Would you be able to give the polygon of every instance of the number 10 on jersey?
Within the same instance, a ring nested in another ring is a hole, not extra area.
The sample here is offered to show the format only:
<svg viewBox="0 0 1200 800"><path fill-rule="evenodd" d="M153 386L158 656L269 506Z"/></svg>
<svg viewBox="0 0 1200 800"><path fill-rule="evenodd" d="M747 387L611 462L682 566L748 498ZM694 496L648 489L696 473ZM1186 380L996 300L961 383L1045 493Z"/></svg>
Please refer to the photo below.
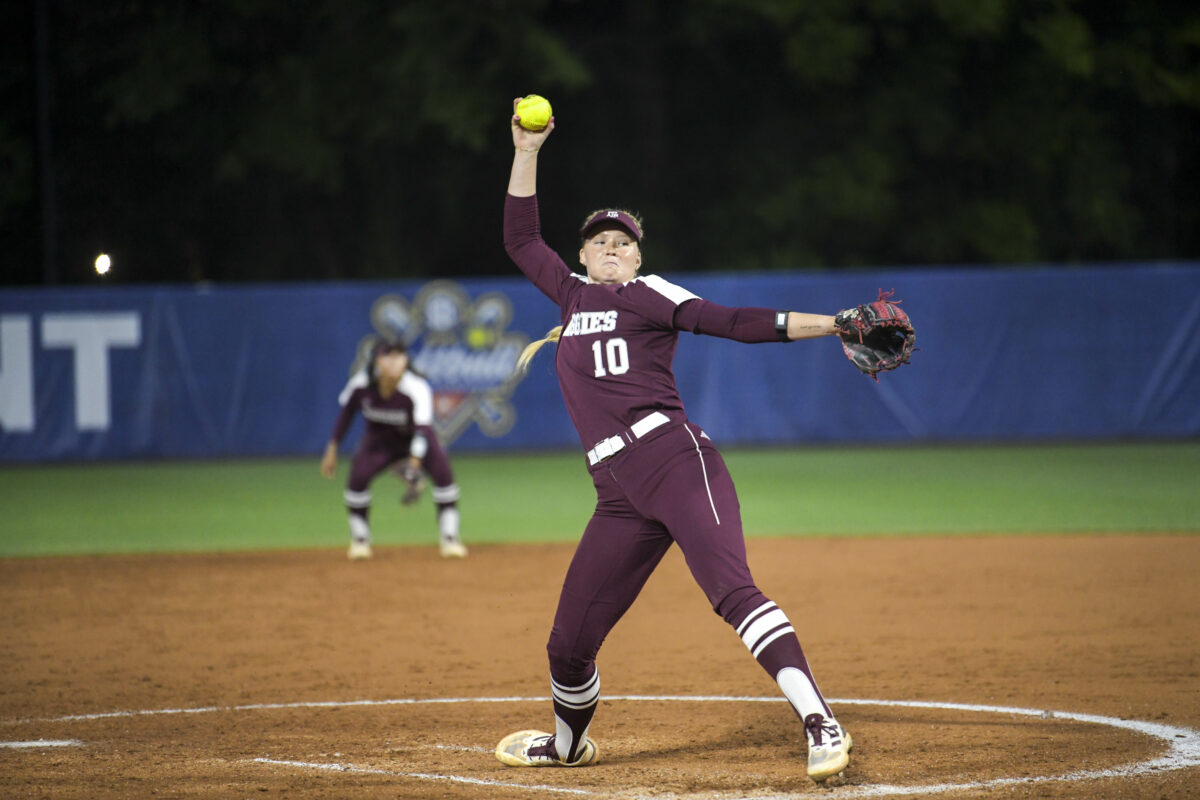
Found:
<svg viewBox="0 0 1200 800"><path fill-rule="evenodd" d="M610 375L621 375L629 371L629 361L627 343L623 338L615 337L603 341L597 340L593 343L592 348L594 359L594 377L601 378Z"/></svg>

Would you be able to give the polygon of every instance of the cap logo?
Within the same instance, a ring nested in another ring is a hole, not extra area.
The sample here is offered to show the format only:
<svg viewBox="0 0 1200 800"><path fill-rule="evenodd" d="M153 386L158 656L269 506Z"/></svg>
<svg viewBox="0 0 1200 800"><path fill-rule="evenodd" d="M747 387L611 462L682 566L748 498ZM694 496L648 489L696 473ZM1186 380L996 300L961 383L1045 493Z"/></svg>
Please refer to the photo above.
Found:
<svg viewBox="0 0 1200 800"><path fill-rule="evenodd" d="M586 219L580 229L581 236L585 235L594 228L607 223L615 223L629 231L633 235L634 239L640 242L642 235L640 222L629 213L618 209L602 209L594 212Z"/></svg>

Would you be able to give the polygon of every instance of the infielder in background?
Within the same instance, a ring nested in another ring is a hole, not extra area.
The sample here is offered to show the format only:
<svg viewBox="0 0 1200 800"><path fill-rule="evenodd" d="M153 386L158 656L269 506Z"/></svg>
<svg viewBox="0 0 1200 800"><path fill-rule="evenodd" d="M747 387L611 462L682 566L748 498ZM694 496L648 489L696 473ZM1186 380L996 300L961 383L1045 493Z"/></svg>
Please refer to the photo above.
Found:
<svg viewBox="0 0 1200 800"><path fill-rule="evenodd" d="M597 760L597 747L587 734L601 694L595 659L602 642L636 597L672 543L678 544L693 575L713 608L736 632L755 659L776 682L802 722L808 745L807 774L818 783L846 769L852 742L821 695L788 616L757 588L748 567L737 495L723 460L705 432L688 420L675 384L672 362L680 330L749 342L780 342L835 334L834 317L760 308L719 306L657 276L640 275L642 223L629 212L613 209L593 212L582 225L579 257L587 276L574 273L541 238L536 188L537 157L555 122L535 133L521 128L515 115L510 119L515 150L504 213L505 249L529 280L561 308L561 326L524 353L525 362L547 340L558 341L555 359L562 395L580 436L598 501L565 577L548 644L555 733L526 730L506 736L496 748L496 757L509 766L585 766Z"/></svg>
<svg viewBox="0 0 1200 800"><path fill-rule="evenodd" d="M357 412L361 412L365 421L365 430L355 452L344 496L349 518L351 541L348 555L353 561L372 557L371 538L368 518L372 497L369 486L375 476L389 467L395 467L408 486L404 500L405 504L415 501L423 485L422 466L434 480L433 497L440 534L440 552L443 557L465 557L468 551L459 538L458 488L455 482L449 459L433 429L433 395L429 382L409 369L409 354L402 343L380 339L372 349L367 366L353 375L339 396L341 408L321 462L321 472L327 478L333 478L336 470L338 448Z"/></svg>

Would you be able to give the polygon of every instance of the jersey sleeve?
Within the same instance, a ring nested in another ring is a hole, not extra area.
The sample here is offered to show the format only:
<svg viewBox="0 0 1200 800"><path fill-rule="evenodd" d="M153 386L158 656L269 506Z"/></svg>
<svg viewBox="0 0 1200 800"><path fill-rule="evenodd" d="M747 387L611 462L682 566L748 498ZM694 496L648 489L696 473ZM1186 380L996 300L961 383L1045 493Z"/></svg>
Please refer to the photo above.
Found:
<svg viewBox="0 0 1200 800"><path fill-rule="evenodd" d="M727 307L696 297L679 305L674 317L674 327L682 331L715 336L748 343L779 342L780 337L776 327L777 310L757 307Z"/></svg>
<svg viewBox="0 0 1200 800"><path fill-rule="evenodd" d="M418 459L424 459L428 449L428 438L432 435L433 416L433 394L432 387L426 379L407 371L401 378L399 389L412 400L413 414L412 418L414 430L410 445L409 454Z"/></svg>
<svg viewBox="0 0 1200 800"><path fill-rule="evenodd" d="M349 428L354 416L361 407L362 401L369 379L365 371L361 371L352 376L340 394L338 400L341 407L330 436L330 441L340 443Z"/></svg>
<svg viewBox="0 0 1200 800"><path fill-rule="evenodd" d="M580 281L581 277L570 270L558 254L547 245L541 236L539 215L536 195L528 197L517 197L507 194L504 209L504 242L506 251L512 260L535 286L561 307L571 283Z"/></svg>
<svg viewBox="0 0 1200 800"><path fill-rule="evenodd" d="M413 423L416 427L433 425L433 392L431 386L427 380L410 372L405 372L400 381L399 389L413 401Z"/></svg>

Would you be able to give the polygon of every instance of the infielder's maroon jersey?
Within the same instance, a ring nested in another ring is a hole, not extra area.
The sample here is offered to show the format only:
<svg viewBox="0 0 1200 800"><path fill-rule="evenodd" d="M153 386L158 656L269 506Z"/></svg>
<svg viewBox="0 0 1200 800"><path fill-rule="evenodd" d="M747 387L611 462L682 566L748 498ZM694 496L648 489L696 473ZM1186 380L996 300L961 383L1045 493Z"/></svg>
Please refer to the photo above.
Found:
<svg viewBox="0 0 1200 800"><path fill-rule="evenodd" d="M780 341L780 312L764 308L728 308L705 300L655 275L644 275L622 285L591 284L586 276L573 272L542 239L536 197L506 196L504 230L506 251L527 277L561 309L562 334L556 352L556 367L565 403L586 450L624 431L656 410L665 413L673 423L687 419L674 379L672 363L680 329L747 342Z"/></svg>
<svg viewBox="0 0 1200 800"><path fill-rule="evenodd" d="M410 372L405 372L392 396L384 398L375 385L371 385L366 371L360 371L350 378L339 397L340 411L331 434L331 441L340 442L345 435L356 413L361 412L365 421L365 431L359 446L359 450L385 450L396 453L398 457L409 452L414 436L428 431L433 421L432 389L425 379Z"/></svg>

